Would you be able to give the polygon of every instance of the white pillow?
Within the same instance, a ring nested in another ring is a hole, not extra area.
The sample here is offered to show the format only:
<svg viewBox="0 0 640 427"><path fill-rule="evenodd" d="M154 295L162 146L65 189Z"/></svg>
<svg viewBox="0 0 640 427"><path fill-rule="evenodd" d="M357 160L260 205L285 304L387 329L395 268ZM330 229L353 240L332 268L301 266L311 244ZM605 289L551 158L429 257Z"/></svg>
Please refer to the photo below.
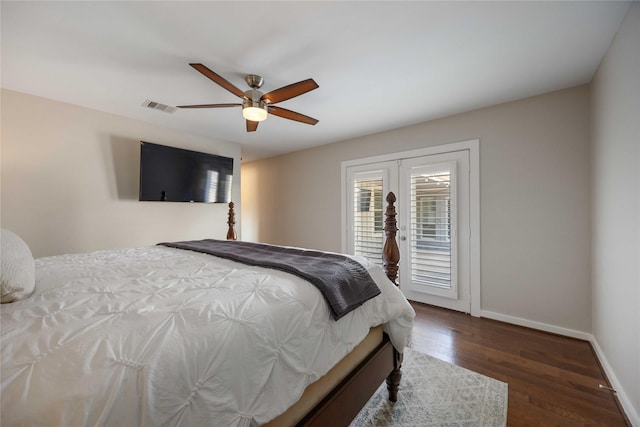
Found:
<svg viewBox="0 0 640 427"><path fill-rule="evenodd" d="M0 229L0 241L1 275L0 279L1 285L1 294L0 303L6 303L26 298L31 295L35 287L35 263L31 252L28 246L21 238L11 231L4 229Z"/></svg>

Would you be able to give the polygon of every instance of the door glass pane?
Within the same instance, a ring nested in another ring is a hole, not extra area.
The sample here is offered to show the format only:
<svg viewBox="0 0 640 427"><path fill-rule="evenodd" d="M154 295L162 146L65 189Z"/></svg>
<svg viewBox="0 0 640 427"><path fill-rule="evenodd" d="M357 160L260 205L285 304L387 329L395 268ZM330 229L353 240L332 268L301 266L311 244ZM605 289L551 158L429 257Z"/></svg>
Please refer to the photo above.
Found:
<svg viewBox="0 0 640 427"><path fill-rule="evenodd" d="M413 284L420 285L433 286L446 289L451 289L451 223L451 169L440 167L432 171L423 170L411 174L410 192L411 214L410 241L411 263L411 276Z"/></svg>
<svg viewBox="0 0 640 427"><path fill-rule="evenodd" d="M354 189L353 193L354 243L354 254L363 256L375 264L382 265L382 253L384 240L383 227L383 181L381 177L373 178L357 178L353 180Z"/></svg>

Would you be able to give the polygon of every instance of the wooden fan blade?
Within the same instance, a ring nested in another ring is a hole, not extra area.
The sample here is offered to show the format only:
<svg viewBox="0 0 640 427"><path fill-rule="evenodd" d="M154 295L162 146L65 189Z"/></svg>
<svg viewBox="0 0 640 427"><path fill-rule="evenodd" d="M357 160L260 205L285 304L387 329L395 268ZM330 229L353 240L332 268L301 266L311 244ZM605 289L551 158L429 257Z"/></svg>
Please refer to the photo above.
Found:
<svg viewBox="0 0 640 427"><path fill-rule="evenodd" d="M222 87L232 93L241 98L246 98L244 92L222 77L202 64L198 63L190 63L189 65L194 68L202 74Z"/></svg>
<svg viewBox="0 0 640 427"><path fill-rule="evenodd" d="M218 108L231 107L240 106L243 104L239 103L227 103L225 104L209 104L193 105L189 105L175 106L178 108Z"/></svg>
<svg viewBox="0 0 640 427"><path fill-rule="evenodd" d="M274 104L285 100L290 99L315 89L319 87L317 83L312 79L309 79L302 81L285 86L262 95L261 100L262 100L269 104Z"/></svg>
<svg viewBox="0 0 640 427"><path fill-rule="evenodd" d="M288 119L308 124L315 125L319 121L313 118L290 110L275 106L268 106L268 112L277 116Z"/></svg>
<svg viewBox="0 0 640 427"><path fill-rule="evenodd" d="M246 120L246 124L247 132L252 132L256 131L258 126L259 122L254 121Z"/></svg>

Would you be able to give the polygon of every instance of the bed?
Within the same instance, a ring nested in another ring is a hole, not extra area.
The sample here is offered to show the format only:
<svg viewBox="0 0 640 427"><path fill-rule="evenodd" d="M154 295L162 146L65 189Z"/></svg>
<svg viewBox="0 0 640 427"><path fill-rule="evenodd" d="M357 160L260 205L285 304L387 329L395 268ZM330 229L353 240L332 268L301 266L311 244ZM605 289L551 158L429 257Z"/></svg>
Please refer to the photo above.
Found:
<svg viewBox="0 0 640 427"><path fill-rule="evenodd" d="M379 287L379 294L343 311L334 308L335 300L325 295L326 290L279 268L248 265L223 257L168 245L39 258L34 263L36 289L31 295L1 306L1 408L3 425L147 425L222 426L347 425L386 378L390 401L396 401L401 375L402 351L409 335L415 313L395 285L399 255L395 239L395 196L390 192L386 214L384 259L385 271L361 258L347 257L349 269L356 260ZM230 203L228 241L212 242L240 246L235 240L233 207Z"/></svg>

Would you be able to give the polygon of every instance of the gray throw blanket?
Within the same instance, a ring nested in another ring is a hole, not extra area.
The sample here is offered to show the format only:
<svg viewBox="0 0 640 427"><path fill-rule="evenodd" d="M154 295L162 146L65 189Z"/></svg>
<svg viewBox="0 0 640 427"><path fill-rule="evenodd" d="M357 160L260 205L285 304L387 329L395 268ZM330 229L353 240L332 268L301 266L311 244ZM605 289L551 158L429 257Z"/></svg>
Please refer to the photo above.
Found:
<svg viewBox="0 0 640 427"><path fill-rule="evenodd" d="M164 246L201 252L250 265L276 269L296 275L308 281L318 288L328 303L334 319L339 319L368 300L380 294L379 289L364 267L356 261L348 257L332 253L245 242L208 239L203 240L166 243L158 243Z"/></svg>

